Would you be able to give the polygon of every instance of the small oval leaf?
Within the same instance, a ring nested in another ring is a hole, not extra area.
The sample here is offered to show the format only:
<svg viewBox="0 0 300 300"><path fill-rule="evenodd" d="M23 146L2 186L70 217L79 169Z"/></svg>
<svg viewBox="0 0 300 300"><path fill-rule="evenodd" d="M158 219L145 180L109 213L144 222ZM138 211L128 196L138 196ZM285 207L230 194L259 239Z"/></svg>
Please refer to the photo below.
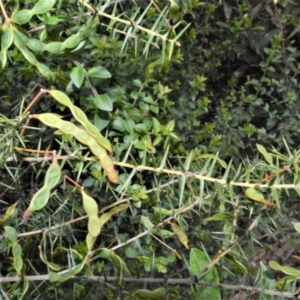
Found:
<svg viewBox="0 0 300 300"><path fill-rule="evenodd" d="M80 88L83 82L84 78L84 68L82 67L76 67L72 68L70 75L72 82L77 88Z"/></svg>
<svg viewBox="0 0 300 300"><path fill-rule="evenodd" d="M104 79L112 77L110 72L105 68L101 66L95 66L88 70L88 76L91 77L95 77Z"/></svg>

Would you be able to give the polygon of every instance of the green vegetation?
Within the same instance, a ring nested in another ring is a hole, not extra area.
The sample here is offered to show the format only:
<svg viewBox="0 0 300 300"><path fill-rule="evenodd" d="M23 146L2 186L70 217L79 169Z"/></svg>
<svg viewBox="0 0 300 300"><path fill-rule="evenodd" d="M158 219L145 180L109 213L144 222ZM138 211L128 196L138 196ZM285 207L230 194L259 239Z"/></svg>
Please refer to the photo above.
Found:
<svg viewBox="0 0 300 300"><path fill-rule="evenodd" d="M275 299L294 298L297 293L297 283L300 278L298 241L300 231L299 208L300 152L297 148L299 141L299 41L300 5L292 0L265 1L131 0L58 1L52 0L0 1L1 17L0 46L0 157L0 204L0 299L13 299Z"/></svg>

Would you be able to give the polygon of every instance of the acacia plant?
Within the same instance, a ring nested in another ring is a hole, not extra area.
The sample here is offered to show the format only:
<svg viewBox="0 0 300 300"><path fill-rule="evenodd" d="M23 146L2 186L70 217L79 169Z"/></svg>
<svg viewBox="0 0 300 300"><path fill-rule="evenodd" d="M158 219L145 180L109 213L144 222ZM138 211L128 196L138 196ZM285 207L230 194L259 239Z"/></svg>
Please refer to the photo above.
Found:
<svg viewBox="0 0 300 300"><path fill-rule="evenodd" d="M2 205L0 251L0 292L4 299L204 299L228 299L236 291L256 296L260 299L279 299L292 298L297 294L296 283L300 276L299 270L272 256L267 260L255 254L264 250L264 239L278 239L285 233L281 228L287 198L291 200L299 194L299 151L291 151L285 142L285 154L257 143L258 156L237 164L213 154L184 148L175 129L176 121L167 117L175 111L170 97L174 74L169 71L183 60L181 47L191 33L192 22L187 21L202 7L211 8L212 3L195 0L181 1L131 1L127 0L69 1L41 0L24 2L18 1L0 1L2 15L0 64L1 74L0 130L1 164L0 197ZM294 219L285 226L299 233L299 223ZM276 281L271 270L288 275ZM206 80L201 76L195 80L200 84Z"/></svg>

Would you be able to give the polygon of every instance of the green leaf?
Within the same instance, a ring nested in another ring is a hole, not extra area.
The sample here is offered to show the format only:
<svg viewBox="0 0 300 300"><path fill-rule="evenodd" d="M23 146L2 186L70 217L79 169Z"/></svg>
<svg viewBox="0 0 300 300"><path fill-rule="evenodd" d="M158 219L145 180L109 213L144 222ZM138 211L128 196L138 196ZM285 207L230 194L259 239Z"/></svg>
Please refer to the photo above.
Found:
<svg viewBox="0 0 300 300"><path fill-rule="evenodd" d="M84 78L84 68L82 67L75 67L71 69L70 76L73 84L78 88L80 88L83 82Z"/></svg>
<svg viewBox="0 0 300 300"><path fill-rule="evenodd" d="M135 124L135 122L130 118L126 118L125 123L125 127L127 132L129 133L133 131Z"/></svg>
<svg viewBox="0 0 300 300"><path fill-rule="evenodd" d="M95 66L88 70L88 76L93 78L94 77L105 79L107 78L111 78L111 73L105 68L101 66Z"/></svg>
<svg viewBox="0 0 300 300"><path fill-rule="evenodd" d="M57 0L40 0L32 9L32 13L35 14L43 14L49 11L54 5L56 1Z"/></svg>
<svg viewBox="0 0 300 300"><path fill-rule="evenodd" d="M225 221L232 220L234 216L233 217L233 213L218 213L210 217L206 218L205 217L205 221Z"/></svg>
<svg viewBox="0 0 300 300"><path fill-rule="evenodd" d="M152 121L152 132L155 134L157 134L161 132L161 125L159 121L155 118L153 116Z"/></svg>
<svg viewBox="0 0 300 300"><path fill-rule="evenodd" d="M196 275L209 264L209 262L204 252L196 248L192 248L190 252L190 269L193 275ZM196 299L203 299L218 300L220 297L220 290L217 288L208 287L202 286L197 286L196 289ZM203 277L202 280L213 283L219 283L219 278L217 270L215 266L212 266ZM201 298L199 297L201 294Z"/></svg>
<svg viewBox="0 0 300 300"><path fill-rule="evenodd" d="M100 110L107 111L112 111L113 107L113 100L106 94L101 94L103 95L99 95L93 99L96 105Z"/></svg>
<svg viewBox="0 0 300 300"><path fill-rule="evenodd" d="M97 113L94 117L94 124L99 130L100 131L101 131L106 128L109 122L109 120L101 118Z"/></svg>
<svg viewBox="0 0 300 300"><path fill-rule="evenodd" d="M112 127L117 130L121 132L124 132L126 130L125 127L125 122L122 118L119 118L115 119L112 123Z"/></svg>
<svg viewBox="0 0 300 300"><path fill-rule="evenodd" d="M127 247L125 251L125 254L127 258L136 258L138 255L138 253L136 249L129 247Z"/></svg>
<svg viewBox="0 0 300 300"><path fill-rule="evenodd" d="M175 124L175 122L176 121L173 120L169 121L165 128L165 129L168 134L172 132L173 132Z"/></svg>
<svg viewBox="0 0 300 300"><path fill-rule="evenodd" d="M134 130L138 133L140 133L144 134L148 132L149 128L146 123L140 123L142 124L138 124L134 126Z"/></svg>
<svg viewBox="0 0 300 300"><path fill-rule="evenodd" d="M224 12L226 19L230 19L232 12L232 7L228 5L225 3L223 6Z"/></svg>

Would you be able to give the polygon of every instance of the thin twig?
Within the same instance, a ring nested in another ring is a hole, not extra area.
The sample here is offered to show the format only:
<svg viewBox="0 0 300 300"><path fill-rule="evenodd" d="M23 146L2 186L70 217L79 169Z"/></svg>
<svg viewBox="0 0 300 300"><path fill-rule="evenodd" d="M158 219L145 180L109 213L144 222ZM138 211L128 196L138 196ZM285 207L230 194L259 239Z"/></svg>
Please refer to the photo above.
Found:
<svg viewBox="0 0 300 300"><path fill-rule="evenodd" d="M0 7L3 15L5 19L5 23L8 24L10 24L10 20L9 16L8 16L4 6L2 2L2 0L0 0Z"/></svg>
<svg viewBox="0 0 300 300"><path fill-rule="evenodd" d="M202 175L198 173L187 171L184 172L179 170L175 170L167 169L152 167L141 165L136 166L128 163L119 162L113 161L115 165L127 168L136 169L139 171L151 171L157 173L162 173L176 175L178 176L191 177L208 182L213 182L218 183L224 186L231 186L244 187L248 188L251 187L253 188L258 187L262 189L266 188L285 189L293 189L300 188L300 184L279 184L275 183L271 185L267 184L269 183L263 184L258 183L243 182L231 181L229 182L225 179L215 178L210 176ZM14 157L8 157L5 161L15 161ZM33 161L36 159L30 158L23 158L24 161ZM67 159L67 156L58 156L58 159ZM46 158L38 158L39 161L50 160ZM85 158L85 160L93 160L93 158Z"/></svg>

